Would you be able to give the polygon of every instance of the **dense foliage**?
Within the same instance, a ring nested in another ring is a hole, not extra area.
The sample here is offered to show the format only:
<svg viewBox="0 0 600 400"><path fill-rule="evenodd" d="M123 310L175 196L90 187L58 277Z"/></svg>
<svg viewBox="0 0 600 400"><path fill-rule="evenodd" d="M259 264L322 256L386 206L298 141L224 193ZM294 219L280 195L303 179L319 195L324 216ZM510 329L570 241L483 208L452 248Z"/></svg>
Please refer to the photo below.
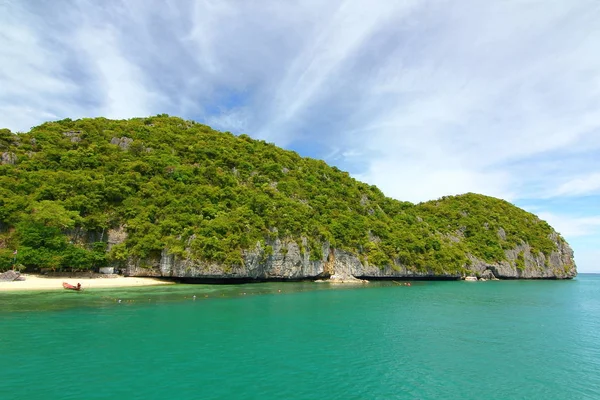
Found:
<svg viewBox="0 0 600 400"><path fill-rule="evenodd" d="M119 121L101 118L50 122L18 135L0 129L0 152L5 153L0 170L0 269L9 267L13 261L13 250L19 248L18 262L28 267L59 269L65 268L88 269L130 258L144 259L155 256L165 249L174 254L234 265L242 263L242 250L278 238L300 242L306 236L311 259L322 259L321 242L357 253L362 261L381 266L398 262L411 268L445 272L462 271L469 266L468 253L488 261L504 260L504 251L526 241L537 251L549 254L556 246L549 237L553 230L538 218L502 200L474 194L445 198L416 205L387 198L375 187L356 181L346 173L321 161L307 158L259 140L215 131L207 126L164 115ZM106 251L107 230L123 225L128 233L127 241Z"/></svg>

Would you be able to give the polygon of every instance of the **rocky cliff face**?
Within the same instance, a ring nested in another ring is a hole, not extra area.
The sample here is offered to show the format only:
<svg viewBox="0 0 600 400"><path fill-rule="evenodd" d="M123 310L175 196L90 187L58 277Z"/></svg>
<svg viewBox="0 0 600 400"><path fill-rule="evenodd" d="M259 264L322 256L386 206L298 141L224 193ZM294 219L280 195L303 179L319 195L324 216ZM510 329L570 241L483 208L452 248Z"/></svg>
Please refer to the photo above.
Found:
<svg viewBox="0 0 600 400"><path fill-rule="evenodd" d="M543 253L534 254L528 244L523 244L505 252L507 260L491 264L475 258L471 257L472 264L470 268L473 272L485 278L491 278L492 275L498 278L511 279L569 279L575 277L577 274L573 251L569 245L555 234L550 237L556 244L557 250L552 252L548 258Z"/></svg>
<svg viewBox="0 0 600 400"><path fill-rule="evenodd" d="M302 251L300 246L294 241L284 242L278 239L268 244L273 249L272 253L258 243L254 249L246 251L243 255L243 265L235 266L227 266L176 256L164 250L159 258L142 260L128 260L123 271L128 276L144 276L225 280L230 279L257 280L296 280L328 278L332 276L343 279L354 277L364 279L460 279L468 274L473 274L486 278L515 279L572 279L577 273L573 258L573 250L555 234L553 238L557 245L557 250L546 258L542 253L533 254L529 245L523 244L514 249L506 251L506 261L490 264L471 256L471 265L466 268L465 274L448 274L414 270L401 264L381 267L361 262L358 256L343 250L332 248L326 243L322 245L323 258L319 260L310 260L309 251ZM125 239L126 235L123 230L109 232L109 246ZM302 244L302 248L307 249L307 243L305 239Z"/></svg>

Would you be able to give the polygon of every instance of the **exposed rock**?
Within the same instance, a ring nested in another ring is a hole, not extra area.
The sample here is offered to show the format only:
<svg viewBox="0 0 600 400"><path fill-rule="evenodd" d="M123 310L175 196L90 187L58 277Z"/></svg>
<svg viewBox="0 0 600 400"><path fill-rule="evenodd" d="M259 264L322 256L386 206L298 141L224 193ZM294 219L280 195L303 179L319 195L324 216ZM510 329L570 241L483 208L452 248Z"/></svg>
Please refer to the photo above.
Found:
<svg viewBox="0 0 600 400"><path fill-rule="evenodd" d="M319 260L310 260L310 251L307 240L303 238L302 247L306 251L301 251L300 246L294 241L283 241L276 239L263 246L258 242L253 249L243 252L243 265L229 266L171 255L165 249L159 258L140 260L129 260L124 267L126 276L154 276L209 279L248 279L257 280L280 279L292 280L327 279L333 276L340 280L365 279L409 278L426 279L460 279L462 275L455 273L442 274L431 271L419 271L397 264L380 267L361 262L357 255L343 250L331 248L327 243L322 245L323 258ZM267 245L272 247L272 254L267 255L265 251ZM109 231L109 247L111 242Z"/></svg>
<svg viewBox="0 0 600 400"><path fill-rule="evenodd" d="M3 152L1 155L0 164L5 165L14 165L16 162L17 158L15 153L11 152Z"/></svg>
<svg viewBox="0 0 600 400"><path fill-rule="evenodd" d="M496 278L492 271L488 269L487 269L481 273L481 278L479 279L492 280L498 280L498 278Z"/></svg>
<svg viewBox="0 0 600 400"><path fill-rule="evenodd" d="M502 240L506 240L506 233L504 229L500 227L497 232L498 237Z"/></svg>
<svg viewBox="0 0 600 400"><path fill-rule="evenodd" d="M447 234L445 235L441 235L446 238L451 242L456 243L457 243L461 241L461 238L458 236L454 234Z"/></svg>
<svg viewBox="0 0 600 400"><path fill-rule="evenodd" d="M81 137L80 136L82 133L82 131L77 130L75 131L69 131L63 132L63 135L67 137L70 137L70 141L73 143L77 143L81 141Z"/></svg>
<svg viewBox="0 0 600 400"><path fill-rule="evenodd" d="M473 276L467 276L463 279L466 281L477 281L478 279L477 277Z"/></svg>
<svg viewBox="0 0 600 400"><path fill-rule="evenodd" d="M128 149L133 141L133 139L126 137L116 138L118 137L113 137L110 143L116 145L118 145L121 149L126 150Z"/></svg>
<svg viewBox="0 0 600 400"><path fill-rule="evenodd" d="M80 227L74 227L76 228L66 230L64 231L66 235L72 243L84 246L91 243L99 242L103 242L105 239L105 231L99 231L87 230Z"/></svg>
<svg viewBox="0 0 600 400"><path fill-rule="evenodd" d="M9 270L3 273L0 273L0 281L10 282L11 281L25 280L24 277L21 277L19 272L13 270Z"/></svg>
<svg viewBox="0 0 600 400"><path fill-rule="evenodd" d="M374 243L380 243L381 241L381 239L377 236L373 234L371 230L369 230L368 233L369 241L373 242Z"/></svg>
<svg viewBox="0 0 600 400"><path fill-rule="evenodd" d="M507 260L491 264L470 255L471 265L469 268L482 276L488 271L492 273L495 278L506 279L567 279L575 277L577 273L575 264L573 258L573 251L569 245L556 234L549 236L556 244L557 250L553 252L547 257L541 253L533 254L529 245L524 243L513 249L506 250L505 253ZM516 261L520 254L523 254L524 264L524 268L518 268Z"/></svg>
<svg viewBox="0 0 600 400"><path fill-rule="evenodd" d="M108 230L107 249L107 251L110 251L113 246L117 244L123 243L127 238L127 233L125 229L125 227L121 226L119 228L113 229Z"/></svg>
<svg viewBox="0 0 600 400"><path fill-rule="evenodd" d="M331 282L356 282L366 279L410 278L417 279L464 279L463 274L416 270L398 263L380 267L361 261L357 255L343 250L332 248L327 243L321 244L323 257L319 260L310 260L310 250L307 239L302 239L302 252L299 244L292 240L283 241L279 239L264 244L257 243L254 248L242 253L242 265L226 266L215 263L177 256L169 253L167 249L163 250L159 258L140 260L129 260L125 268L125 274L133 276L154 276L211 279L240 279L263 280L276 279L297 280L316 279ZM559 279L572 278L577 274L573 259L573 250L556 234L552 239L556 241L558 249L547 258L542 254L532 254L530 246L523 244L506 252L507 261L489 264L470 255L471 263L469 268L472 273L486 280L526 278L524 279ZM126 232L122 228L109 231L109 248L125 240ZM524 267L520 269L516 267L516 258L523 253ZM272 251L266 251L267 246L271 246Z"/></svg>

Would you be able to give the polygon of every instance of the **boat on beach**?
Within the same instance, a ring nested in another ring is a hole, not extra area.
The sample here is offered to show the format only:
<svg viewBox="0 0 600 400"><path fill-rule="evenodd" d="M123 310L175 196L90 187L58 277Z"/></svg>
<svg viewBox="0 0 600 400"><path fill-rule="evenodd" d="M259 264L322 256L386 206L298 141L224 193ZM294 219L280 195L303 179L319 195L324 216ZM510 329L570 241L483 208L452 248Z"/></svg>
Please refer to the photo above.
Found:
<svg viewBox="0 0 600 400"><path fill-rule="evenodd" d="M72 285L66 282L63 282L62 284L64 289L79 291L84 290L79 282L76 286L74 285Z"/></svg>

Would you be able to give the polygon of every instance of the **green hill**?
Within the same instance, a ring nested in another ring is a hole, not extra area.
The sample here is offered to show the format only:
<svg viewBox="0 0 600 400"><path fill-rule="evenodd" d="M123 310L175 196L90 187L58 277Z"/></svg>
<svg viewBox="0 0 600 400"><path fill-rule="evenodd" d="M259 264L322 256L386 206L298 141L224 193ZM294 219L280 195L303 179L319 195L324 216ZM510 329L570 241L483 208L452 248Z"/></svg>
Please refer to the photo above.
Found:
<svg viewBox="0 0 600 400"><path fill-rule="evenodd" d="M344 172L321 161L303 157L262 141L212 130L207 126L164 115L116 121L102 118L48 122L25 133L14 134L7 130L0 130L0 270L12 267L14 249L18 249L18 262L30 269L95 269L107 265L127 265L148 266L165 255L197 264L218 265L225 271L244 267L246 253L258 245L265 263L273 254L273 242L294 242L310 262L328 262L327 249L335 249L356 257L363 264L393 271L406 270L434 275L461 275L476 271L473 264L506 265L521 271L531 267L539 269L565 269L559 275L572 276L575 272L572 256L564 253L565 242L547 223L505 201L475 194L448 197L416 205L387 198L378 188L357 181ZM124 231L124 240L109 244L109 232Z"/></svg>

